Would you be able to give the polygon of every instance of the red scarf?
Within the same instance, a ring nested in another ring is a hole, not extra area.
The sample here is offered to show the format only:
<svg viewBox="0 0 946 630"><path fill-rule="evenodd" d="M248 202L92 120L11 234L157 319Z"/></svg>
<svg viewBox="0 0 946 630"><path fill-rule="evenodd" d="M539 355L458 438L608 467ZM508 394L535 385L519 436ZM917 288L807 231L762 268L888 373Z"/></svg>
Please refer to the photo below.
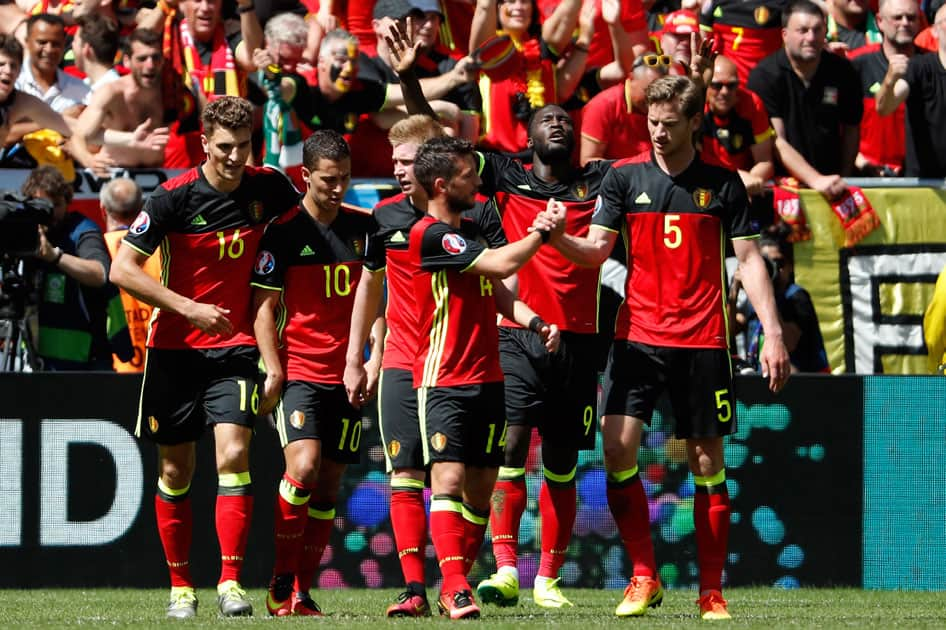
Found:
<svg viewBox="0 0 946 630"><path fill-rule="evenodd" d="M209 67L204 66L199 52L188 28L186 18L179 22L180 43L183 54L184 69L183 80L197 95L199 90L204 92L209 102L224 95L243 96L244 78L237 70L232 50L226 40L222 26L218 26L214 33L213 49Z"/></svg>

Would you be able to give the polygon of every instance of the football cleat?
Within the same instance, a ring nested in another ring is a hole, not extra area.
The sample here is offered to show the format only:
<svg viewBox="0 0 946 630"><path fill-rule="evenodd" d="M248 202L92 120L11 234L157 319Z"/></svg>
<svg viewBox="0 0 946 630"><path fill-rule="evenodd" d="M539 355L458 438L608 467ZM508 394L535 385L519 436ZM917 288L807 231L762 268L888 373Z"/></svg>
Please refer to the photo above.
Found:
<svg viewBox="0 0 946 630"><path fill-rule="evenodd" d="M536 581L533 590L533 600L538 606L546 608L555 608L572 607L575 605L564 596L559 585L561 578L557 578L548 582Z"/></svg>
<svg viewBox="0 0 946 630"><path fill-rule="evenodd" d="M194 589L191 587L172 587L170 599L166 614L167 618L176 619L187 619L194 618L197 612L198 602Z"/></svg>
<svg viewBox="0 0 946 630"><path fill-rule="evenodd" d="M716 590L705 591L697 601L700 609L701 618L704 620L728 620L732 618L727 609L727 603L720 591Z"/></svg>
<svg viewBox="0 0 946 630"><path fill-rule="evenodd" d="M417 594L411 591L405 591L397 596L397 600L386 609L386 616L390 618L409 617L425 617L431 615L431 610L426 596Z"/></svg>
<svg viewBox="0 0 946 630"><path fill-rule="evenodd" d="M659 580L649 577L633 576L624 592L624 598L615 611L615 615L619 617L640 616L644 614L649 607L657 607L662 604L663 590Z"/></svg>
<svg viewBox="0 0 946 630"><path fill-rule="evenodd" d="M225 617L251 616L253 612L253 608L247 597L246 593L238 582L234 580L228 580L217 585L218 597L218 605L221 615Z"/></svg>
<svg viewBox="0 0 946 630"><path fill-rule="evenodd" d="M271 616L287 616L292 614L291 606L292 602L293 574L287 573L272 577L267 594L266 601L266 606L267 610Z"/></svg>
<svg viewBox="0 0 946 630"><path fill-rule="evenodd" d="M497 572L479 583L477 587L477 595L484 604L493 604L502 607L514 606L518 603L519 595L519 584L518 580L515 576L508 573L499 573Z"/></svg>
<svg viewBox="0 0 946 630"><path fill-rule="evenodd" d="M464 590L446 594L442 594L438 600L438 606L440 614L449 616L450 619L478 619L480 616L480 610L473 598L472 592L468 590Z"/></svg>
<svg viewBox="0 0 946 630"><path fill-rule="evenodd" d="M322 617L323 613L317 603L311 597L308 592L295 592L292 597L291 611L293 616L305 616Z"/></svg>

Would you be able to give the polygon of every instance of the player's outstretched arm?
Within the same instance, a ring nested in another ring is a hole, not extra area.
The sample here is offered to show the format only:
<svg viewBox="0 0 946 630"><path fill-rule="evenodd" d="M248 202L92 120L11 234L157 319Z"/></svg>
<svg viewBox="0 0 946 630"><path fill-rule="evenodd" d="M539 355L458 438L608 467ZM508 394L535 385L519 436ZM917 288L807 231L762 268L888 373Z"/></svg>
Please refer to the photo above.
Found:
<svg viewBox="0 0 946 630"><path fill-rule="evenodd" d="M255 287L253 291L254 333L263 363L266 370L266 378L264 383L263 394L259 409L259 415L264 416L270 413L279 401L285 379L285 375L279 355L278 335L275 316L281 292L274 290Z"/></svg>
<svg viewBox="0 0 946 630"><path fill-rule="evenodd" d="M756 239L733 239L733 247L739 261L741 281L749 299L759 318L765 333L765 342L763 346L760 361L763 377L768 378L770 391L777 392L782 389L790 376L791 370L788 352L785 346L780 319L776 308L772 285Z"/></svg>
<svg viewBox="0 0 946 630"><path fill-rule="evenodd" d="M558 348L560 341L560 331L557 325L547 323L534 311L526 304L517 298L513 292L502 282L494 283L494 293L497 309L501 314L520 325L540 335L544 342L548 352L555 352Z"/></svg>
<svg viewBox="0 0 946 630"><path fill-rule="evenodd" d="M109 278L111 282L124 289L135 298L164 310L183 316L193 325L205 333L228 338L234 333L233 325L228 318L229 310L215 305L196 302L169 289L143 271L142 266L149 256L123 243L120 247L111 267Z"/></svg>
<svg viewBox="0 0 946 630"><path fill-rule="evenodd" d="M493 278L503 279L512 275L536 253L544 241L541 233L536 231L528 234L519 240L501 247L488 249L476 260L469 270L475 273Z"/></svg>
<svg viewBox="0 0 946 630"><path fill-rule="evenodd" d="M348 346L346 353L346 364L343 380L350 403L358 408L368 397L368 377L363 360L363 352L373 325L378 315L383 293L384 273L379 271L373 272L363 268L354 299ZM378 343L378 365L380 365L380 343ZM372 344L372 358L375 358L375 344Z"/></svg>

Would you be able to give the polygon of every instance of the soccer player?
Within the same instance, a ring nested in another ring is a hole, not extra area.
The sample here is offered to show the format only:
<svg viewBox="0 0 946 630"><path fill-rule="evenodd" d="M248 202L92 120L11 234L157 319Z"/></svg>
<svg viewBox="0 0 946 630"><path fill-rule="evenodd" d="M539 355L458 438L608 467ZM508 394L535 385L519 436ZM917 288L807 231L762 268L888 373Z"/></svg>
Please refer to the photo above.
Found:
<svg viewBox="0 0 946 630"><path fill-rule="evenodd" d="M427 195L415 178L413 167L416 151L427 140L445 135L442 126L431 117L417 114L398 122L391 129L388 137L393 150L394 176L403 192L383 201L373 210L378 230L371 238L361 280L355 298L346 364L345 382L352 404L359 404L370 397L379 383L379 422L391 486L390 515L406 589L386 611L389 617L430 615L425 586L424 554L427 541L427 519L423 496L426 474L416 400L412 382L412 369L418 341L413 320L415 300L411 271L407 264L408 235L413 226L427 211ZM386 334L379 382L376 363L363 366L363 351L371 325L382 299L387 278ZM477 223L491 248L507 244L500 222L494 210L478 204L464 215ZM473 531L485 524L485 519L465 514L477 522L467 523Z"/></svg>
<svg viewBox="0 0 946 630"><path fill-rule="evenodd" d="M721 240L730 237L740 264L745 289L767 332L760 365L772 391L780 391L791 371L768 275L757 245L758 228L750 222L746 191L737 173L701 163L692 141L702 125L703 91L688 77L663 77L647 87L648 125L654 149L653 160L638 164L616 163L603 182L589 232L584 238L566 233L561 218L550 241L567 257L581 265L599 265L609 256L619 232L627 239L628 260L625 299L617 316L615 336L606 370L603 404L602 430L609 505L633 565L633 575L615 612L618 617L639 616L664 599L651 543L647 498L639 476L637 456L644 424L649 424L659 394L668 389L679 439L685 439L689 466L695 480L694 516L700 574L699 608L703 619L729 619L727 604L721 593L722 572L726 556L730 511L723 456L723 437L735 431L735 402L728 347Z"/></svg>
<svg viewBox="0 0 946 630"><path fill-rule="evenodd" d="M256 250L266 222L295 206L299 195L287 178L277 171L245 166L251 150L253 106L239 97L223 97L208 105L202 114L205 162L164 183L149 199L125 238L111 269L111 280L137 298L160 309L151 324L136 435L144 435L158 444L158 488L155 505L158 528L171 576L171 598L167 615L178 619L196 616L197 604L189 563L192 517L189 492L195 465L195 444L208 424L213 428L218 478L216 524L223 565L217 589L219 609L224 616L250 615L253 609L239 582L252 509L249 447L259 403L258 353L252 332L250 277ZM141 267L161 243L164 285L145 273Z"/></svg>
<svg viewBox="0 0 946 630"><path fill-rule="evenodd" d="M559 608L573 605L560 591L558 573L565 560L576 513L575 477L579 450L594 449L599 342L597 337L599 270L577 266L552 248L543 248L518 273L518 297L562 330L560 349L552 355L545 351L540 335L505 318L499 329L501 363L504 375L507 425L503 464L492 496L491 529L497 572L479 584L476 591L482 601L504 606L516 605L519 594L517 554L519 524L527 502L525 467L533 427L537 427L541 436L544 483L538 500L542 523L541 560L533 591L533 600L542 607ZM528 126L529 146L533 151L531 169L511 159L488 153L481 156L482 192L494 198L507 236L512 242L525 236L535 217L553 199L565 207L569 233L581 237L587 233L600 185L612 163L595 160L578 169L572 163L576 139L572 119L560 106L550 104L536 111Z"/></svg>
<svg viewBox="0 0 946 630"><path fill-rule="evenodd" d="M334 523L336 497L346 465L359 462L361 435L361 415L349 402L342 382L352 307L368 235L374 231L372 216L341 205L351 179L351 153L345 139L333 130L318 131L304 141L302 175L308 187L297 212L290 219L270 224L260 244L253 275L256 338L267 372L260 413L267 413L282 395L276 410L276 425L285 456L286 470L279 485L275 518L275 565L267 599L267 609L271 615L322 616L321 610L308 593Z"/></svg>
<svg viewBox="0 0 946 630"><path fill-rule="evenodd" d="M496 249L485 248L475 222L462 219L462 211L472 209L480 182L477 155L467 141L444 137L430 140L420 147L415 157L414 174L428 196L427 214L410 231L408 255L416 298L415 319L419 341L413 369L425 460L429 462L432 495L430 530L443 578L438 607L453 620L480 616L466 577L469 559L475 558L485 531L490 498L503 455L502 449L506 429L502 372L499 361L496 311L539 334L547 352L556 351L560 332L513 295L500 280L512 275L533 256L549 235L545 232L552 224L537 217L533 229L520 240ZM467 512L479 519L480 527L472 531L467 524Z"/></svg>

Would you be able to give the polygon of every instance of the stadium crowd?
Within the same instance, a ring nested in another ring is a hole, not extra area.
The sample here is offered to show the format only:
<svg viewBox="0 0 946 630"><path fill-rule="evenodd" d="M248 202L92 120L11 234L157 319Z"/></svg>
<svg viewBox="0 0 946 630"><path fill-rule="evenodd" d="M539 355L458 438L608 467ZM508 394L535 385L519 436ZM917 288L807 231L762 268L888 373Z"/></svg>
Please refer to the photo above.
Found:
<svg viewBox="0 0 946 630"><path fill-rule="evenodd" d="M83 167L106 179L118 168L187 169L145 200L124 180L102 190L112 259L88 267L97 286L109 278L126 292L125 309L150 320L147 358L125 353L126 368L145 370L138 433L158 443L157 521L171 576L170 617L191 618L198 608L189 566L194 442L212 425L219 487L215 516L223 558L217 605L225 617L253 614L239 579L252 507L250 443L256 417L273 411L287 463L276 506L276 561L265 607L274 616L322 614L309 592L333 521L340 477L357 456L361 428L357 406L379 393L382 435L392 486L391 515L406 588L387 616L429 615L422 555L429 529L444 578L437 606L452 619L480 616L479 601L512 606L519 598L516 552L518 524L527 500L522 468L533 426L543 438L542 559L532 598L543 608L571 607L558 578L574 520L577 452L594 447L596 380L605 358L598 339L597 268L612 255L618 232L628 231L627 274L600 410L610 506L634 570L616 615L640 616L663 601L636 454L659 393L668 388L694 482L702 618L730 618L721 590L730 514L721 440L735 429L727 318L747 329L747 360L779 391L791 370L828 370L810 299L792 280L791 240L805 237L802 224L774 225L759 248L754 238L778 210L769 182L815 189L834 205L872 214L845 179L855 175L946 178L946 9L935 2L843 0L647 2L607 0L390 0L337 2L164 0L152 3L45 0L2 5L7 33L0 36L3 168L38 168L62 217L69 195L61 190ZM402 192L367 214L342 202L352 177L395 177ZM76 276L83 248L46 241L37 254L50 273ZM489 522L498 570L474 590L466 579ZM719 234L731 239L740 272L728 295L720 287ZM102 369L104 356L86 348L62 365ZM433 492L428 526L421 492L427 482ZM691 273L684 279L670 272L677 261ZM161 270L146 270L161 246ZM385 281L389 317L380 316ZM737 305L740 285L751 303ZM865 219L851 233L873 229Z"/></svg>

